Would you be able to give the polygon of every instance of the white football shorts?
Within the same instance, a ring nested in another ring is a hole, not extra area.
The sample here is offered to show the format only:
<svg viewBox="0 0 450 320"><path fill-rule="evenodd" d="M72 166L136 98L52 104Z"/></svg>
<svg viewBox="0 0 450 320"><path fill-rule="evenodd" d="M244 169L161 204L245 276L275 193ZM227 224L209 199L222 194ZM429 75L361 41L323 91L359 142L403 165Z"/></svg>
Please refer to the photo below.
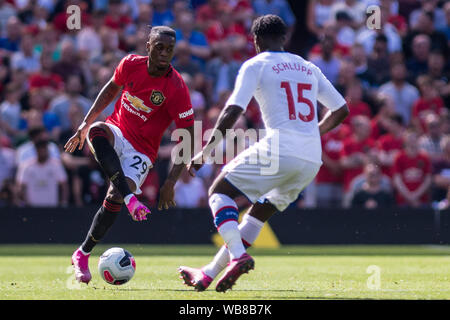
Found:
<svg viewBox="0 0 450 320"><path fill-rule="evenodd" d="M140 188L144 182L147 176L149 171L153 166L153 164L147 156L135 150L131 144L123 135L120 129L116 126L109 123L104 123L110 128L114 135L114 148L119 158L124 175L134 181L136 188L136 194L140 194L143 192ZM92 146L89 145L90 149L93 150ZM90 142L88 138L87 140L90 145Z"/></svg>
<svg viewBox="0 0 450 320"><path fill-rule="evenodd" d="M297 199L300 193L316 176L320 168L321 164L291 156L269 155L261 150L257 143L242 152L230 162L221 169L226 172L225 179L244 194L249 199L251 203L267 200L281 212L285 210L291 203ZM270 167L278 169L276 170L266 170ZM254 160L256 156L259 160L256 164ZM274 166L274 161L277 161L277 166Z"/></svg>

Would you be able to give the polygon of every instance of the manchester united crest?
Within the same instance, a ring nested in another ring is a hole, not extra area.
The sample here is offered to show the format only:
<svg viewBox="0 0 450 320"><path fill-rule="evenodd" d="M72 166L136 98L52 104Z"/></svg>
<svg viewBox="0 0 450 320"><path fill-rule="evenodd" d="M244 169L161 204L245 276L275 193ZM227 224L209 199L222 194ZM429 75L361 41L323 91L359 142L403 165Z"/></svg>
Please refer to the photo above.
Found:
<svg viewBox="0 0 450 320"><path fill-rule="evenodd" d="M156 90L152 90L151 96L150 99L153 104L158 106L162 104L165 99L164 94L163 96L162 92Z"/></svg>

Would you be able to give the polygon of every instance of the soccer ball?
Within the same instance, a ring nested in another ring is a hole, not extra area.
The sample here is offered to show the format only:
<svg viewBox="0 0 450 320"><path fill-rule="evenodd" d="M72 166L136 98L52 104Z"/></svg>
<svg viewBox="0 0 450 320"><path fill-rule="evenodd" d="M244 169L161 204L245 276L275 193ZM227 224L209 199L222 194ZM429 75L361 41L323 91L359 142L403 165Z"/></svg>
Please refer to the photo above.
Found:
<svg viewBox="0 0 450 320"><path fill-rule="evenodd" d="M131 253L126 250L122 248L115 247L109 249L102 254L99 260L98 267L99 272L101 276L107 283L115 285L121 285L129 281L133 277L135 272L136 266L135 260Z"/></svg>

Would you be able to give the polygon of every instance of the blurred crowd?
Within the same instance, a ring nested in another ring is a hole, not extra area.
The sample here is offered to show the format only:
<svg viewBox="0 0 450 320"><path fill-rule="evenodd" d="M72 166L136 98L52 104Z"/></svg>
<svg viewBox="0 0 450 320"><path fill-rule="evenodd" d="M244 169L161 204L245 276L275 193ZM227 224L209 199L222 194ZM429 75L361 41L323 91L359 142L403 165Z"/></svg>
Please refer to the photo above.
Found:
<svg viewBox="0 0 450 320"><path fill-rule="evenodd" d="M431 0L309 0L301 13L291 9L293 1L277 0L0 0L0 205L31 206L85 205L101 203L109 184L87 146L70 154L63 152L63 145L75 131L103 86L111 77L120 60L129 53L147 55L145 46L151 26L168 25L176 29L177 41L173 63L189 87L196 120L202 121L203 132L212 127L232 90L240 64L256 54L250 30L252 20L259 15L273 13L281 16L289 28L287 44L296 40L295 35L302 34L306 40L301 54L319 67L346 99L351 114L344 123L322 137L323 165L317 177L292 206L297 207L357 207L374 208L398 206L447 208L450 200L450 63L450 2ZM176 200L178 207L207 207L207 189L220 169L221 165L206 165L195 178L184 173L176 185ZM153 207L157 202L159 187L168 174L172 145L169 129L163 139L158 158L142 187L141 199ZM243 129L263 127L256 100L252 100L247 111L236 126ZM68 29L66 23L70 4L81 7L81 29ZM115 101L103 111L103 120L113 111ZM320 106L319 112L322 117L326 109ZM366 10L376 4L378 11Z"/></svg>

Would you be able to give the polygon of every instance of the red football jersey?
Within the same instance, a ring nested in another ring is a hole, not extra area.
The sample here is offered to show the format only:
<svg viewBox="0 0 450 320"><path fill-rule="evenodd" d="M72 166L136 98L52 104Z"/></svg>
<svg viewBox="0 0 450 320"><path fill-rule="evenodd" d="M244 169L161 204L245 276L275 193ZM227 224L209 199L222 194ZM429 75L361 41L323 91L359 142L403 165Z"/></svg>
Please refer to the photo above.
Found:
<svg viewBox="0 0 450 320"><path fill-rule="evenodd" d="M343 148L341 153L341 157L344 157L354 155L355 153L359 153L368 154L370 150L374 148L375 144L374 140L370 138L370 137L362 141L358 141L353 137L348 137L344 142ZM360 166L352 168L344 169L344 177L343 175L344 188L346 191L350 190L351 184L354 178L363 173L364 166L363 164Z"/></svg>
<svg viewBox="0 0 450 320"><path fill-rule="evenodd" d="M328 132L321 137L322 147L322 152L328 156L332 160L338 161L340 159L343 148L343 143L346 138L350 135L351 130L348 125L342 124L341 125ZM329 170L327 166L323 164L320 169L316 177L316 183L342 183L342 174L338 175L333 174L333 172Z"/></svg>
<svg viewBox="0 0 450 320"><path fill-rule="evenodd" d="M413 106L412 113L412 117L419 120L422 129L425 133L427 130L425 120L426 115L431 112L437 115L437 116L441 116L445 110L444 107L444 103L441 97L436 97L430 100L426 100L423 98L418 99Z"/></svg>
<svg viewBox="0 0 450 320"><path fill-rule="evenodd" d="M147 65L148 57L131 54L122 59L114 74L114 82L123 87L121 97L116 102L114 111L105 121L120 128L123 135L137 151L147 155L153 163L155 162L161 139L165 131L173 120L178 128L184 128L192 126L194 122L194 115L188 89L179 73L171 65L166 75L159 77L150 76L147 71Z"/></svg>
<svg viewBox="0 0 450 320"><path fill-rule="evenodd" d="M376 145L377 149L382 150L388 153L395 151L396 151L400 152L403 148L403 139L400 137L396 137L393 135L389 133L388 133L378 137L380 138L376 141ZM390 177L394 176L393 175L393 166L382 166L382 172Z"/></svg>
<svg viewBox="0 0 450 320"><path fill-rule="evenodd" d="M431 174L432 170L431 166L431 162L428 156L424 153L420 153L413 157L408 156L408 155L405 151L401 151L397 156L394 162L394 167L393 169L394 175L396 174L400 175L401 179L408 190L413 191L417 190L424 180L427 175ZM405 204L405 199L399 194L397 194L397 204ZM425 193L420 200L422 203L426 203L429 201L429 197L428 193Z"/></svg>

